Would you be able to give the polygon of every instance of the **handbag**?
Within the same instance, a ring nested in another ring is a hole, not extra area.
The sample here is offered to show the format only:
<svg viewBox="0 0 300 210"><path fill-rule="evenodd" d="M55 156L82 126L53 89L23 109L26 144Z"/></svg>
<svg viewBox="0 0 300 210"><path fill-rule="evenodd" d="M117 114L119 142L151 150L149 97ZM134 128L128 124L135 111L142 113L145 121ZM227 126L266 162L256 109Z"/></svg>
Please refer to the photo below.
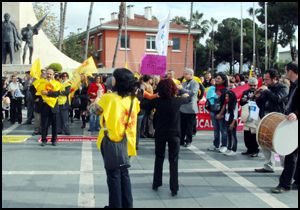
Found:
<svg viewBox="0 0 300 210"><path fill-rule="evenodd" d="M125 168L129 168L130 166L130 160L128 154L126 131L129 121L129 119L131 115L133 104L133 98L132 98L127 122L125 126L125 129L123 137L121 141L119 142L115 142L110 139L106 130L104 133L104 137L102 141L101 147L101 151L103 156L105 169L110 170L120 169Z"/></svg>

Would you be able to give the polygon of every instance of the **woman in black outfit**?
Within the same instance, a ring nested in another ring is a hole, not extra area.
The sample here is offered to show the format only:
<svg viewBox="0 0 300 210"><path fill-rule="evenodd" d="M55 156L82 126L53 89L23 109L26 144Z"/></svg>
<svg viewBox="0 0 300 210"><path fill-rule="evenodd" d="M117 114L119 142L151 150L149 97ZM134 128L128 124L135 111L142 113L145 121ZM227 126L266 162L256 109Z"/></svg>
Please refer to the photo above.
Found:
<svg viewBox="0 0 300 210"><path fill-rule="evenodd" d="M88 91L89 83L86 75L82 74L81 75L81 85L77 91L76 91L74 95L79 95L81 103L79 108L81 117L82 119L82 124L81 128L85 128L86 127L87 117L87 108L89 100Z"/></svg>
<svg viewBox="0 0 300 210"><path fill-rule="evenodd" d="M165 151L166 143L168 142L169 157L170 173L170 188L173 196L177 195L177 192L179 188L178 183L178 157L180 145L180 114L179 110L181 105L188 103L192 100L187 94L184 94L185 97L176 97L178 90L174 82L170 79L164 79L159 82L157 87L159 98L154 99L146 102L142 102L141 107L147 109L151 109L155 108L156 110L154 118L155 122L155 162L153 182L152 186L153 190L157 191L158 187L162 185L162 181L163 163L165 155Z"/></svg>

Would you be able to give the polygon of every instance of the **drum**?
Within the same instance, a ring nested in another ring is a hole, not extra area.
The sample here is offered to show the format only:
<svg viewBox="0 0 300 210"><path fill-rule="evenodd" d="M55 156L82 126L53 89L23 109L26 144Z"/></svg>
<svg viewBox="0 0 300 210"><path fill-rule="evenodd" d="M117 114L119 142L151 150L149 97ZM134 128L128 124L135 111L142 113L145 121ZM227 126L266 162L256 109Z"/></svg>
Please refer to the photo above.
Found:
<svg viewBox="0 0 300 210"><path fill-rule="evenodd" d="M260 121L256 135L258 143L260 146L271 150L283 156L292 153L298 146L298 121L289 121L286 119L286 115L280 114L282 113L273 112L268 114Z"/></svg>

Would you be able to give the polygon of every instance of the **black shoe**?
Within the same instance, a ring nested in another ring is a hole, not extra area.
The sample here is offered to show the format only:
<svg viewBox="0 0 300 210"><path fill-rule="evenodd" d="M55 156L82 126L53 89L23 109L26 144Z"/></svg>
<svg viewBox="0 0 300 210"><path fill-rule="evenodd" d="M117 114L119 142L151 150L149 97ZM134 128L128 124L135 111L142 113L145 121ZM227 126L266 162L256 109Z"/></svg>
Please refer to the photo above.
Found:
<svg viewBox="0 0 300 210"><path fill-rule="evenodd" d="M152 188L155 192L156 191L159 189L157 188L163 185L154 185L153 183Z"/></svg>
<svg viewBox="0 0 300 210"><path fill-rule="evenodd" d="M285 188L280 186L278 186L272 189L271 190L272 193L282 193L286 192L290 190L289 188Z"/></svg>
<svg viewBox="0 0 300 210"><path fill-rule="evenodd" d="M41 147L42 145L42 147L46 145L46 142L43 141L40 145Z"/></svg>
<svg viewBox="0 0 300 210"><path fill-rule="evenodd" d="M52 142L52 146L57 146L57 143L56 142Z"/></svg>
<svg viewBox="0 0 300 210"><path fill-rule="evenodd" d="M240 154L245 155L250 155L251 153L250 154L247 150L246 152L243 152Z"/></svg>
<svg viewBox="0 0 300 210"><path fill-rule="evenodd" d="M57 132L58 135L61 135L63 133L61 132Z"/></svg>
<svg viewBox="0 0 300 210"><path fill-rule="evenodd" d="M255 172L262 173L273 173L275 172L271 170L267 170L264 168L260 168L262 169L255 169Z"/></svg>
<svg viewBox="0 0 300 210"><path fill-rule="evenodd" d="M65 135L71 135L71 133L69 132L65 132Z"/></svg>
<svg viewBox="0 0 300 210"><path fill-rule="evenodd" d="M296 184L295 182L291 185L291 189L294 190L298 190L298 184Z"/></svg>
<svg viewBox="0 0 300 210"><path fill-rule="evenodd" d="M171 194L172 196L176 196L177 195L177 191L172 191Z"/></svg>
<svg viewBox="0 0 300 210"><path fill-rule="evenodd" d="M104 208L111 208L108 206L104 206Z"/></svg>
<svg viewBox="0 0 300 210"><path fill-rule="evenodd" d="M83 129L87 126L84 124L80 127Z"/></svg>
<svg viewBox="0 0 300 210"><path fill-rule="evenodd" d="M183 146L186 147L190 147L191 145L191 143L187 143Z"/></svg>

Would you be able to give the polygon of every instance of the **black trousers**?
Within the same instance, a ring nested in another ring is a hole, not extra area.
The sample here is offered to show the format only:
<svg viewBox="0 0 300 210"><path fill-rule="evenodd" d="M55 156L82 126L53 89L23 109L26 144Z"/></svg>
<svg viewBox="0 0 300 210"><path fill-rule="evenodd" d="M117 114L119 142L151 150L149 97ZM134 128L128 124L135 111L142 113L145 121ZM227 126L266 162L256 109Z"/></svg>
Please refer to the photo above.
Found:
<svg viewBox="0 0 300 210"><path fill-rule="evenodd" d="M290 154L285 156L284 164L284 168L279 180L279 186L286 188L289 188L292 183L292 179L294 179L295 183L298 184L298 147L295 151Z"/></svg>
<svg viewBox="0 0 300 210"><path fill-rule="evenodd" d="M170 178L169 183L171 192L176 192L179 190L178 179L178 159L180 147L179 143L180 139L179 136L163 135L165 136L155 136L155 162L154 171L153 182L153 186L157 186L157 187L162 185L163 163L164 162L165 154L166 143L168 142L169 165Z"/></svg>
<svg viewBox="0 0 300 210"><path fill-rule="evenodd" d="M259 151L259 146L256 139L256 135L255 133L253 134L249 131L245 130L244 133L244 142L247 149L247 152L251 154L258 153Z"/></svg>
<svg viewBox="0 0 300 210"><path fill-rule="evenodd" d="M131 189L131 183L129 175L128 170L127 168L121 168L123 169L108 170L106 169L107 178L107 182L109 193L109 208L133 208L133 199Z"/></svg>
<svg viewBox="0 0 300 210"><path fill-rule="evenodd" d="M16 98L18 99L13 99L11 100L10 111L10 119L11 123L15 123L17 121L20 123L22 123L22 98Z"/></svg>
<svg viewBox="0 0 300 210"><path fill-rule="evenodd" d="M230 130L228 124L227 127L227 132L228 136L227 134L228 140L228 150L231 150L235 152L237 151L237 136L236 131L237 127L237 123L235 123L235 128L232 130Z"/></svg>
<svg viewBox="0 0 300 210"><path fill-rule="evenodd" d="M196 118L196 114L191 114L181 113L181 136L180 145L183 145L185 143L192 143L192 138L194 125Z"/></svg>
<svg viewBox="0 0 300 210"><path fill-rule="evenodd" d="M57 125L56 121L57 113L53 113L51 107L45 103L43 103L41 107L41 124L42 140L43 142L47 142L47 139L46 139L48 132L48 128L51 122L52 131L52 135L51 142L56 142L57 138Z"/></svg>

